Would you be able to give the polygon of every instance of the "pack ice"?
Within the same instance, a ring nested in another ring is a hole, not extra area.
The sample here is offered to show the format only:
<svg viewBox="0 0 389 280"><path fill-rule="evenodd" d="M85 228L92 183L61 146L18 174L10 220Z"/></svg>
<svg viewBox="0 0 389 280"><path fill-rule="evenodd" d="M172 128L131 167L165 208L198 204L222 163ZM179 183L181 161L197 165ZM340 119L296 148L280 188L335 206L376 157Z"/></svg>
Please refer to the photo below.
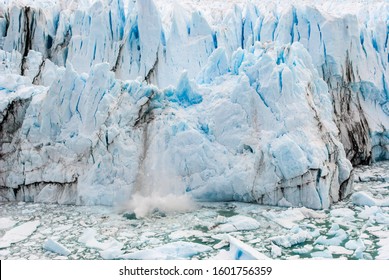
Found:
<svg viewBox="0 0 389 280"><path fill-rule="evenodd" d="M178 195L208 201L241 201L272 205L305 207L317 209L327 208L350 193L352 185L352 164L365 164L389 158L389 113L388 54L389 4L385 1L296 1L275 3L271 1L173 1L149 0L127 1L118 0L96 1L15 1L3 0L0 5L0 199L4 202L18 200L67 204L94 204L111 205L126 204L135 193L141 197Z"/></svg>

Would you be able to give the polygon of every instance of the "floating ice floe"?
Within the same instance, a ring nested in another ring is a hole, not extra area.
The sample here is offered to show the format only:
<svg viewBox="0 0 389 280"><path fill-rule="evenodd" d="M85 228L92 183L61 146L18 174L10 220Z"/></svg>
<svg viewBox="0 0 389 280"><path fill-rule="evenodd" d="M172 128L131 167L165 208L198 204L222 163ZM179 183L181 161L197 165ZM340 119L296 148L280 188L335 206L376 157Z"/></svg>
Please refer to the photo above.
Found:
<svg viewBox="0 0 389 280"><path fill-rule="evenodd" d="M381 208L376 206L372 206L372 207L365 206L364 210L361 211L358 215L358 217L363 219L367 219L372 222L374 222L380 224L389 224L389 214L383 212Z"/></svg>
<svg viewBox="0 0 389 280"><path fill-rule="evenodd" d="M71 251L63 245L51 238L49 238L44 242L43 247L46 250L56 253L60 255L67 256L71 254Z"/></svg>
<svg viewBox="0 0 389 280"><path fill-rule="evenodd" d="M350 240L345 244L345 248L352 250L354 250L354 252L353 256L359 259L363 259L363 253L366 249L366 247L363 241L364 240L359 239L357 240Z"/></svg>
<svg viewBox="0 0 389 280"><path fill-rule="evenodd" d="M84 230L83 234L79 237L78 242L83 243L84 243L86 247L101 250L100 255L102 258L107 259L113 259L117 257L122 254L121 248L122 248L124 244L118 241L111 237L106 241L102 242L99 242L96 238L97 233L96 229L88 228Z"/></svg>
<svg viewBox="0 0 389 280"><path fill-rule="evenodd" d="M123 254L124 252L120 249L123 247L119 244L115 246L114 246L102 251L100 251L100 255L102 258L107 260L119 258L119 256Z"/></svg>
<svg viewBox="0 0 389 280"><path fill-rule="evenodd" d="M330 211L330 215L334 217L354 217L355 213L354 211L348 208L339 208Z"/></svg>
<svg viewBox="0 0 389 280"><path fill-rule="evenodd" d="M245 216L240 215L236 215L228 218L225 221L226 223L218 225L213 229L213 231L220 232L231 232L235 231L252 230L258 229L260 227L260 223L256 220L252 218Z"/></svg>
<svg viewBox="0 0 389 280"><path fill-rule="evenodd" d="M343 229L339 228L339 225L334 223L331 228L326 235L333 236L332 238L329 238L325 236L319 236L314 243L316 244L327 245L339 246L343 241L347 239L348 235L347 234Z"/></svg>
<svg viewBox="0 0 389 280"><path fill-rule="evenodd" d="M291 247L295 245L300 244L312 239L312 235L307 231L303 230L297 226L291 230L290 234L286 235L277 236L269 238L269 240L282 247L287 248Z"/></svg>
<svg viewBox="0 0 389 280"><path fill-rule="evenodd" d="M269 211L267 212L263 212L262 215L270 220L274 221L276 223L285 228L290 229L297 225L297 222L301 221L307 218L322 219L326 217L327 216L323 213L310 209L303 207L302 208L298 208L290 209L280 212Z"/></svg>
<svg viewBox="0 0 389 280"><path fill-rule="evenodd" d="M228 236L230 246L229 251L223 250L220 251L219 254L212 258L213 259L226 260L262 260L269 259L269 257L268 257L262 253L261 253L254 248L231 236Z"/></svg>
<svg viewBox="0 0 389 280"><path fill-rule="evenodd" d="M171 232L173 233L169 234L169 238L172 240L176 240L181 239L188 238L193 236L200 237L205 235L202 231L196 230L178 230L180 231Z"/></svg>
<svg viewBox="0 0 389 280"><path fill-rule="evenodd" d="M377 207L378 206L374 206L368 207L370 206L365 206L363 210L359 213L358 212L358 217L364 219L368 219L372 217L373 216L378 213L382 213L382 212L381 208Z"/></svg>
<svg viewBox="0 0 389 280"><path fill-rule="evenodd" d="M15 227L5 233L3 237L0 240L0 249L9 247L11 244L19 242L24 240L28 238L37 228L40 224L40 220L34 220L36 221L31 221Z"/></svg>
<svg viewBox="0 0 389 280"><path fill-rule="evenodd" d="M383 228L383 226L376 226L378 227L374 227L366 228L366 230L370 232L370 234L379 238L389 238L389 231L387 230L382 230Z"/></svg>
<svg viewBox="0 0 389 280"><path fill-rule="evenodd" d="M322 250L324 251L320 251L312 252L311 255L312 258L328 258L332 259L333 257L330 251L328 250Z"/></svg>
<svg viewBox="0 0 389 280"><path fill-rule="evenodd" d="M354 193L351 197L353 204L361 206L380 206L389 207L389 198L383 199L382 200L373 198L371 195L366 192L362 191L361 191Z"/></svg>
<svg viewBox="0 0 389 280"><path fill-rule="evenodd" d="M300 248L296 248L292 250L293 253L300 254L306 254L312 251L313 250L313 246L311 245L305 245L304 247Z"/></svg>
<svg viewBox="0 0 389 280"><path fill-rule="evenodd" d="M328 248L329 252L333 254L346 255L351 255L355 252L351 250L349 250L341 246L330 245L329 247L328 245Z"/></svg>
<svg viewBox="0 0 389 280"><path fill-rule="evenodd" d="M118 258L123 259L148 260L158 260L181 259L188 259L198 254L212 250L212 248L208 246L196 243L180 241L176 241L178 242L169 243L162 246L151 249L140 250L140 251L120 255Z"/></svg>

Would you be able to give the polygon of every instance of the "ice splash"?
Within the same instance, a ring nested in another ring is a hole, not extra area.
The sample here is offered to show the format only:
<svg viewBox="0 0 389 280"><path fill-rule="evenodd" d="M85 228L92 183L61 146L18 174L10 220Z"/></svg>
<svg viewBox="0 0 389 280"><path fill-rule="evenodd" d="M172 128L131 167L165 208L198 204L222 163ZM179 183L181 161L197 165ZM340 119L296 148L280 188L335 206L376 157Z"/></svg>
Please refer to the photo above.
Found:
<svg viewBox="0 0 389 280"><path fill-rule="evenodd" d="M176 164L169 153L167 139L171 136L173 124L169 124L169 119L166 114L153 115L151 101L142 106L139 116L148 115L139 119L137 130L138 128L141 132L141 151L139 159L139 165L133 190L129 201L125 203L124 209L133 213L138 219L149 215L156 211L164 213L181 212L191 211L195 209L195 203L190 195L186 193L186 185L183 178L177 171ZM154 122L149 122L147 118L152 118ZM161 132L160 127L165 127Z"/></svg>
<svg viewBox="0 0 389 280"><path fill-rule="evenodd" d="M140 160L139 167L134 189L131 197L124 207L125 211L129 211L135 214L136 218L141 218L149 215L157 211L162 213L185 212L193 210L197 207L192 197L185 192L185 188L182 177L177 174L171 160L168 156L166 151L161 152L160 147L166 147L165 138L160 135L155 127L158 126L158 122L163 122L163 120L157 119L154 124L144 123L142 128L143 130L143 152Z"/></svg>
<svg viewBox="0 0 389 280"><path fill-rule="evenodd" d="M134 193L126 208L131 211L135 214L137 218L141 218L153 213L153 212L158 211L165 213L180 212L185 212L194 210L197 206L190 196L184 194L180 195L173 194L161 195L157 192L154 192L146 196L140 193Z"/></svg>

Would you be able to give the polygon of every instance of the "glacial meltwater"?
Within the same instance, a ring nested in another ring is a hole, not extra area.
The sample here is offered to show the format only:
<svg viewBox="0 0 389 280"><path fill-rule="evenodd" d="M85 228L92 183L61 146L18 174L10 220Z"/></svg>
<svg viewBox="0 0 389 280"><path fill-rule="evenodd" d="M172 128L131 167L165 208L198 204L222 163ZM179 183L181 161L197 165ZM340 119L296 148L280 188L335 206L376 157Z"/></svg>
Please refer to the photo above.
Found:
<svg viewBox="0 0 389 280"><path fill-rule="evenodd" d="M218 203L205 203L197 202L195 207L186 212L169 212L155 211L151 214L139 219L132 213L120 211L114 208L95 206L83 206L14 202L1 202L0 207L0 259L185 259L234 258L232 244L247 247L259 256L277 259L320 258L361 259L389 259L389 253L389 167L389 162L381 162L373 165L356 168L354 176L354 189L351 196L325 210L313 210L302 207L298 208L276 207L234 202Z"/></svg>

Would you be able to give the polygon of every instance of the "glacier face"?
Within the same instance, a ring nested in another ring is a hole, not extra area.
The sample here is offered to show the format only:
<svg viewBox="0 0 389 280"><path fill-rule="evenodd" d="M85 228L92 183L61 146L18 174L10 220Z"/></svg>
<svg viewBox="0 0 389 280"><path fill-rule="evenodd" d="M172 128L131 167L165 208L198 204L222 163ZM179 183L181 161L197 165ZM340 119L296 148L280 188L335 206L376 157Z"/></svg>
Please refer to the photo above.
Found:
<svg viewBox="0 0 389 280"><path fill-rule="evenodd" d="M314 2L295 1L291 4L274 5L267 1L181 1L110 1L37 2L29 3L6 1L0 4L0 199L73 204L94 204L115 205L127 202L133 194L160 196L186 193L197 199L213 201L243 201L274 205L324 208L348 195L352 184L352 165L389 158L389 112L388 55L389 5L385 2Z"/></svg>

